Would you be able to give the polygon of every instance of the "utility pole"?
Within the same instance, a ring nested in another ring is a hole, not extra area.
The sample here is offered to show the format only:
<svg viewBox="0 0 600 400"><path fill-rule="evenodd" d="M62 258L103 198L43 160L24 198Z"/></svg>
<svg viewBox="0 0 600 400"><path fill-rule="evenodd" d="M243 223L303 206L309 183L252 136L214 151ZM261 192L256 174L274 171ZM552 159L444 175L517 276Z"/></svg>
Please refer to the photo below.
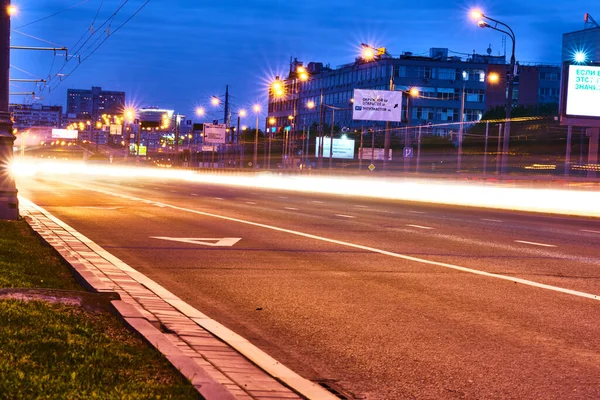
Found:
<svg viewBox="0 0 600 400"><path fill-rule="evenodd" d="M13 146L15 138L12 132L12 123L9 111L9 79L10 57L10 16L8 11L10 6L10 0L0 0L0 114L0 219L11 220L17 220L19 216L17 193L16 185L14 179L9 170L13 157Z"/></svg>
<svg viewBox="0 0 600 400"><path fill-rule="evenodd" d="M390 122L386 121L384 141L384 151L383 170L386 171L389 158L391 140L390 127ZM389 85L389 90L392 91L394 90L394 67L391 63L391 71Z"/></svg>

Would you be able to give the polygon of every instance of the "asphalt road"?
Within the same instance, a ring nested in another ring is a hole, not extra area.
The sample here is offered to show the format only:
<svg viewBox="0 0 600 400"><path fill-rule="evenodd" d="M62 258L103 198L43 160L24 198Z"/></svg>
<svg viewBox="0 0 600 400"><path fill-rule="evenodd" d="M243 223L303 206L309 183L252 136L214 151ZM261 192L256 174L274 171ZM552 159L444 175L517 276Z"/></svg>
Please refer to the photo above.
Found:
<svg viewBox="0 0 600 400"><path fill-rule="evenodd" d="M600 399L600 301L586 295L600 295L600 220L356 198L230 187L161 180L142 179L48 178L18 178L20 194L46 209L136 269L149 276L197 308L253 342L280 361L311 380L329 380L360 399ZM193 242L216 243L216 238L232 238L222 246L209 246Z"/></svg>

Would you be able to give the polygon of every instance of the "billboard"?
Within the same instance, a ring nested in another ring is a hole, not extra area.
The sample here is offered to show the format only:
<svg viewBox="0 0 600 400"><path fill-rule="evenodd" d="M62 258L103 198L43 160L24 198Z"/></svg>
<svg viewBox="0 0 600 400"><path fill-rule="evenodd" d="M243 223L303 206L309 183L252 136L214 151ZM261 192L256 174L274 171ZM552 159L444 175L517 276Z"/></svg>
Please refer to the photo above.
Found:
<svg viewBox="0 0 600 400"><path fill-rule="evenodd" d="M209 143L216 144L222 144L226 143L226 124L205 124L204 129L205 136L204 137L204 142Z"/></svg>
<svg viewBox="0 0 600 400"><path fill-rule="evenodd" d="M376 149L370 148L359 148L359 158L363 160L374 160L383 161L384 159L384 149L382 148L374 148ZM389 152L389 160L392 160L392 149L390 149Z"/></svg>
<svg viewBox="0 0 600 400"><path fill-rule="evenodd" d="M354 89L353 120L380 121L401 122L402 118L402 91L397 91L358 89Z"/></svg>
<svg viewBox="0 0 600 400"><path fill-rule="evenodd" d="M122 125L115 124L111 124L110 127L110 135L121 135L122 133Z"/></svg>
<svg viewBox="0 0 600 400"><path fill-rule="evenodd" d="M77 139L78 137L78 131L76 130L60 129L52 129L52 138L59 139Z"/></svg>
<svg viewBox="0 0 600 400"><path fill-rule="evenodd" d="M348 139L337 139L333 138L333 158L344 159L354 159L354 153L355 141ZM330 149L331 139L325 136L323 144L323 155L326 159L330 154ZM320 142L320 138L316 137L316 152L315 156L319 157Z"/></svg>
<svg viewBox="0 0 600 400"><path fill-rule="evenodd" d="M592 127L600 127L600 65L586 64L577 65L566 63L563 66L563 70L561 94L561 124L566 125Z"/></svg>

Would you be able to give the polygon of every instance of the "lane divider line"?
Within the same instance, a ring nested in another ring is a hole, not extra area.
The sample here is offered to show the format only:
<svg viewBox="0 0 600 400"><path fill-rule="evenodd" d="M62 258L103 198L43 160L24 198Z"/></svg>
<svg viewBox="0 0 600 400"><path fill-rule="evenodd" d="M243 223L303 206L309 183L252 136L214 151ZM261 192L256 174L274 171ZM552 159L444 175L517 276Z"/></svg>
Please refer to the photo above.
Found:
<svg viewBox="0 0 600 400"><path fill-rule="evenodd" d="M545 247L549 247L554 248L558 246L548 244L533 242L517 240L514 241L517 243L519 243L531 245Z"/></svg>
<svg viewBox="0 0 600 400"><path fill-rule="evenodd" d="M289 210L297 211L298 209L299 208L289 207L284 207L284 209Z"/></svg>
<svg viewBox="0 0 600 400"><path fill-rule="evenodd" d="M600 234L600 231L591 230L583 229L585 230L581 230L581 232L585 232L590 233Z"/></svg>
<svg viewBox="0 0 600 400"><path fill-rule="evenodd" d="M435 228L424 226L410 224L408 224L405 226L412 227L420 229L431 230Z"/></svg>
<svg viewBox="0 0 600 400"><path fill-rule="evenodd" d="M432 265L473 274L507 281L533 287L589 299L600 301L600 295L596 295L588 293L541 283L525 279L473 269L452 264L429 260L362 245L329 238L270 225L240 219L186 208L164 203L159 203L167 207L176 210L214 218L263 228L307 238L348 247L367 251L396 258L428 265ZM88 190L106 194L127 199L134 199L135 197L127 195L84 186L70 183L72 185L81 187Z"/></svg>
<svg viewBox="0 0 600 400"><path fill-rule="evenodd" d="M355 216L340 214L333 214L338 217L352 219L356 218Z"/></svg>
<svg viewBox="0 0 600 400"><path fill-rule="evenodd" d="M482 221L495 222L499 223L503 222L502 220L492 219L488 219L484 218L480 220Z"/></svg>

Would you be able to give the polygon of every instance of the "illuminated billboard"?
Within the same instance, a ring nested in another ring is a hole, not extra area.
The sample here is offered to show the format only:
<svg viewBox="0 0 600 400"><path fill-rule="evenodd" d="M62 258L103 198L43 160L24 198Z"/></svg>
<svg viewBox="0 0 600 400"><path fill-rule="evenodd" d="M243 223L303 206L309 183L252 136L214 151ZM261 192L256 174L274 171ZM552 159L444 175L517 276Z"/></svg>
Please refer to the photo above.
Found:
<svg viewBox="0 0 600 400"><path fill-rule="evenodd" d="M402 92L398 91L359 89L354 89L353 120L380 121L401 122L402 118Z"/></svg>
<svg viewBox="0 0 600 400"><path fill-rule="evenodd" d="M329 157L330 153L332 153L333 158L344 159L353 159L354 155L355 141L348 139L333 139L333 151L330 151L331 139L325 136L323 143L323 154L325 158ZM320 138L316 137L316 151L315 156L319 158Z"/></svg>
<svg viewBox="0 0 600 400"><path fill-rule="evenodd" d="M78 131L76 130L60 129L52 129L52 138L57 139L77 139L78 137Z"/></svg>
<svg viewBox="0 0 600 400"><path fill-rule="evenodd" d="M588 127L596 127L600 126L600 65L592 64L577 64L565 63L563 66L561 96L561 124L566 125Z"/></svg>

